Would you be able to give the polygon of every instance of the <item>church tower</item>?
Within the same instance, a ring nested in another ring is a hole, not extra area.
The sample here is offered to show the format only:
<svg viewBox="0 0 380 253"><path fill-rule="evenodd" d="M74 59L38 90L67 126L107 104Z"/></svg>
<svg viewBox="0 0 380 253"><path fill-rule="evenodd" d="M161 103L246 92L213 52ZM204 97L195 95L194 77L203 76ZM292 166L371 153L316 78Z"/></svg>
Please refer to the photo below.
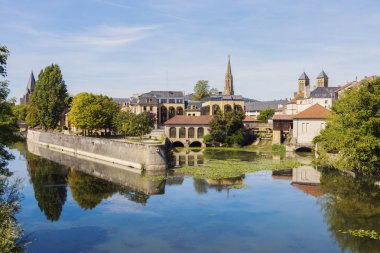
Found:
<svg viewBox="0 0 380 253"><path fill-rule="evenodd" d="M322 70L320 74L317 77L317 87L328 87L328 77L326 73Z"/></svg>
<svg viewBox="0 0 380 253"><path fill-rule="evenodd" d="M310 90L310 80L306 73L304 71L299 78L298 81L298 94L303 93L304 93L304 96L308 94L305 93L309 93L306 91Z"/></svg>
<svg viewBox="0 0 380 253"><path fill-rule="evenodd" d="M231 69L230 60L230 56L228 56L228 59L227 72L225 76L225 82L224 91L224 95L234 95L233 80L232 72Z"/></svg>

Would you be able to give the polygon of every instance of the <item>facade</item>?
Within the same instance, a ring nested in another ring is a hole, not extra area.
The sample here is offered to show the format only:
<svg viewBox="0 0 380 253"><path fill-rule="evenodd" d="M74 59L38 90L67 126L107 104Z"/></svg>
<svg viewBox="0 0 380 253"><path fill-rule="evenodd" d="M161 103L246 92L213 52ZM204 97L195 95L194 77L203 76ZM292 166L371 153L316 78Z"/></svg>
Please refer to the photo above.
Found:
<svg viewBox="0 0 380 253"><path fill-rule="evenodd" d="M245 107L245 103L243 97L239 95L227 95L219 94L217 95L211 95L208 99L208 100L202 103L201 114L202 115L214 115L219 111L226 112L234 110L236 111L240 111L244 112Z"/></svg>
<svg viewBox="0 0 380 253"><path fill-rule="evenodd" d="M30 97L33 92L34 92L35 84L36 82L32 71L30 74L30 76L27 84L26 91L25 95L21 98L20 99L20 104L28 104L30 101Z"/></svg>
<svg viewBox="0 0 380 253"><path fill-rule="evenodd" d="M172 142L174 146L187 147L200 147L205 145L203 142L203 136L209 134L209 124L214 116L207 115L201 116L192 116L178 115L165 122L165 136Z"/></svg>
<svg viewBox="0 0 380 253"><path fill-rule="evenodd" d="M293 115L285 114L279 114L273 116L273 129L272 144L280 144L285 142L283 141L287 140L291 139L293 127Z"/></svg>
<svg viewBox="0 0 380 253"><path fill-rule="evenodd" d="M190 101L185 101L186 111L185 115L186 114L188 116L201 116L202 101L196 101L188 100Z"/></svg>
<svg viewBox="0 0 380 253"><path fill-rule="evenodd" d="M320 131L325 128L326 124L326 120L329 116L331 114L329 110L322 106L318 104L314 104L314 105L303 111L293 117L293 144L296 146L303 146L308 147L312 145L313 138L319 135Z"/></svg>

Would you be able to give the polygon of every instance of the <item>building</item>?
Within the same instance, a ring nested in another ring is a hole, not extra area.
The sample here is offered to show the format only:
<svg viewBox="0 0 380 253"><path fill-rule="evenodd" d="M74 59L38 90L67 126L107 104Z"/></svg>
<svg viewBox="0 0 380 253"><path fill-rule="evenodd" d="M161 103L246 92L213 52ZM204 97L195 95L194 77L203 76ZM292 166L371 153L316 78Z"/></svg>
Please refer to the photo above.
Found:
<svg viewBox="0 0 380 253"><path fill-rule="evenodd" d="M331 114L329 110L317 103L303 111L293 116L293 134L292 143L295 149L302 147L311 147L313 146L312 142L314 138L319 134L321 130L325 128L326 124L326 120Z"/></svg>
<svg viewBox="0 0 380 253"><path fill-rule="evenodd" d="M275 110L275 114L280 114L288 103L289 101L285 99L285 100L262 101L245 102L245 115L248 116L256 117L261 114L259 113L263 110L267 109L271 109Z"/></svg>
<svg viewBox="0 0 380 253"><path fill-rule="evenodd" d="M348 91L359 87L362 84L366 82L374 80L374 79L378 77L375 75L373 76L365 76L362 80L358 81L356 80L348 83L344 85L337 90L336 91L336 97L338 98L343 94Z"/></svg>
<svg viewBox="0 0 380 253"><path fill-rule="evenodd" d="M273 116L273 127L272 144L281 144L285 142L287 140L291 141L290 140L292 136L293 126L293 115L287 114L278 114Z"/></svg>
<svg viewBox="0 0 380 253"><path fill-rule="evenodd" d="M186 111L185 115L186 114L188 116L201 116L202 101L197 101L187 100L189 101L185 101Z"/></svg>
<svg viewBox="0 0 380 253"><path fill-rule="evenodd" d="M213 116L207 115L199 116L195 116L177 115L164 123L165 134L168 139L172 142L173 146L178 147L200 147L205 145L203 141L203 136L208 134L209 132L208 128Z"/></svg>
<svg viewBox="0 0 380 253"><path fill-rule="evenodd" d="M21 98L20 99L20 104L28 104L30 101L30 97L31 95L34 91L36 82L32 71L30 74L30 75L26 88L26 92L24 96Z"/></svg>
<svg viewBox="0 0 380 253"><path fill-rule="evenodd" d="M227 72L226 73L225 78L224 95L234 95L233 79L231 67L230 60L230 56L228 56Z"/></svg>

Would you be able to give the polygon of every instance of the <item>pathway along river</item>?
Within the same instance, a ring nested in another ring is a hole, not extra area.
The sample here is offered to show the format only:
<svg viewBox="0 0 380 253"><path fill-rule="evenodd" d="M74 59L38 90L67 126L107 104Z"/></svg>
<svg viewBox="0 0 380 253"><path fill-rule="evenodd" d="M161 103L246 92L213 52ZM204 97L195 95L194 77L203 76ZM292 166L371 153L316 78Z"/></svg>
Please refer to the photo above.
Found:
<svg viewBox="0 0 380 253"><path fill-rule="evenodd" d="M22 209L17 218L21 225L33 240L28 247L30 253L70 252L95 253L130 252L307 252L380 252L380 240L369 238L365 232L361 232L364 237L358 237L356 229L373 230L380 233L380 189L375 179L356 179L333 172L319 172L312 167L306 166L282 172L262 171L242 175L237 178L222 180L199 179L176 174L168 179L151 178L86 161L77 163L73 157L59 158L66 160L60 164L29 153L24 145L19 144L12 152L16 158L8 167L24 180ZM248 162L260 159L271 159L274 164L285 157L268 153L225 151L183 152L174 156L178 159L177 164L200 164L220 160L235 159ZM297 159L304 160L308 158L296 155Z"/></svg>

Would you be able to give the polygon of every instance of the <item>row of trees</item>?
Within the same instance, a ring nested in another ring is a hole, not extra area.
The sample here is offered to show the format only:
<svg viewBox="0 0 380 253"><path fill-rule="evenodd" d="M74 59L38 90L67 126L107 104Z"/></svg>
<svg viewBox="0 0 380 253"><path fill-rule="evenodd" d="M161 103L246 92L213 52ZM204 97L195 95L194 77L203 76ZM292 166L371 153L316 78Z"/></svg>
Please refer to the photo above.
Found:
<svg viewBox="0 0 380 253"><path fill-rule="evenodd" d="M362 84L359 88L349 91L340 98L332 107L332 115L328 120L326 128L313 140L317 145L319 156L318 160L322 164L344 170L351 169L359 173L366 174L380 174L380 78L375 79Z"/></svg>

